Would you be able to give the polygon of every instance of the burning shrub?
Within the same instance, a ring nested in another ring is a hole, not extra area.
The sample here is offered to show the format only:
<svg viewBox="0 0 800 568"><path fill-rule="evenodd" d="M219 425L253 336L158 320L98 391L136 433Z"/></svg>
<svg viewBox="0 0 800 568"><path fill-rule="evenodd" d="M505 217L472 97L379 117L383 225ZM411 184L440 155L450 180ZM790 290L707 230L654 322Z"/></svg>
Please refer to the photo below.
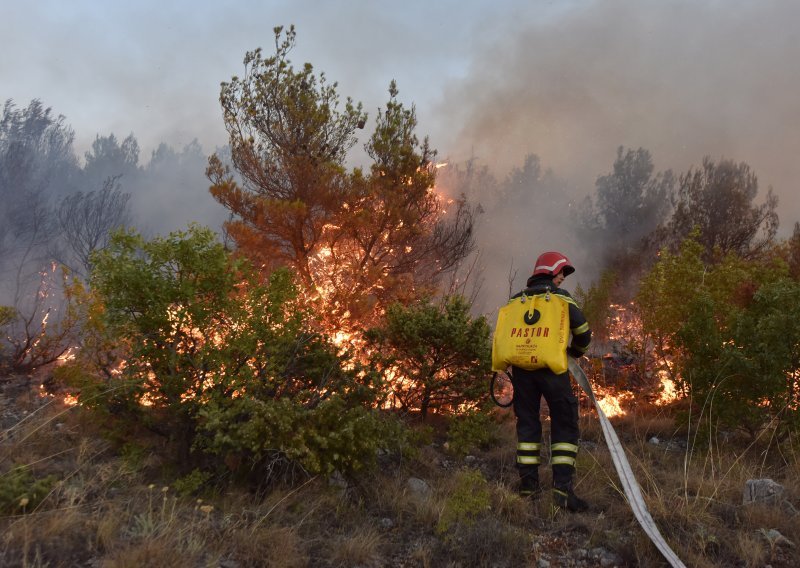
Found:
<svg viewBox="0 0 800 568"><path fill-rule="evenodd" d="M386 373L397 405L406 410L419 410L424 418L429 410L460 411L477 408L486 398L486 377L490 369L491 348L488 325L484 316L473 319L469 312L469 303L461 296L450 296L437 306L425 300L407 307L397 303L388 308L384 325L367 332L367 339L374 348L376 362Z"/></svg>
<svg viewBox="0 0 800 568"><path fill-rule="evenodd" d="M350 363L328 340L314 329L314 315L298 296L293 277L287 270L276 270L264 284L247 262L227 253L210 230L193 226L187 231L148 241L133 233L117 232L107 249L95 255L91 281L98 304L87 312L91 340L62 374L82 377L81 402L118 425L118 433L124 440L142 427L170 439L182 465L188 465L192 447L216 453L233 449L251 450L250 459L260 457L259 443L287 459L296 459L311 469L324 468L309 457L314 440L319 448L358 431L370 416L366 408L375 404L376 394L371 374ZM348 460L346 444L336 449ZM324 426L312 419L325 415ZM325 413L336 407L335 420ZM106 350L106 358L97 356L97 350ZM114 356L108 359L110 345Z"/></svg>
<svg viewBox="0 0 800 568"><path fill-rule="evenodd" d="M29 373L35 369L54 362L65 354L74 343L78 330L78 322L76 311L69 306L64 310L64 299L69 299L73 292L75 283L66 270L62 271L59 282L56 265L52 264L50 269L41 271L38 289L20 295L16 300L14 307L0 306L0 328L5 328L0 343L0 369L21 374Z"/></svg>

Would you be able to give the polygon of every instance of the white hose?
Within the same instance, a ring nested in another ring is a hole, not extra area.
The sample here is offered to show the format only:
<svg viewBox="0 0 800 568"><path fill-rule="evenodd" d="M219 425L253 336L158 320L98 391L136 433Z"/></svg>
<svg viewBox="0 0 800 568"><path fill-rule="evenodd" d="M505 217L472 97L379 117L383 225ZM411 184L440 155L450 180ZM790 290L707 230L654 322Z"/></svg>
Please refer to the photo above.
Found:
<svg viewBox="0 0 800 568"><path fill-rule="evenodd" d="M647 508L640 489L616 432L595 397L585 373L574 359L569 357L569 371L594 404L598 414L605 439L628 501L637 520L650 539L673 568L686 568L684 564L665 541Z"/></svg>

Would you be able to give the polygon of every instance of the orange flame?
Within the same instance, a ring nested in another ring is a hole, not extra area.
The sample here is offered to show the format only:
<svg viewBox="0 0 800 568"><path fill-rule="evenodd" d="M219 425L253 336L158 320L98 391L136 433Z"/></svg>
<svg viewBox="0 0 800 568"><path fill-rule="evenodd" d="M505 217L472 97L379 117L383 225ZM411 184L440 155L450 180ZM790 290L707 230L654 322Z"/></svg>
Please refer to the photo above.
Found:
<svg viewBox="0 0 800 568"><path fill-rule="evenodd" d="M607 387L594 387L593 389L598 405L607 417L625 416L626 412L623 405L628 403L633 396L631 393L627 392L618 393Z"/></svg>
<svg viewBox="0 0 800 568"><path fill-rule="evenodd" d="M67 406L74 406L78 404L79 400L78 396L71 394L66 394L62 399L62 403Z"/></svg>

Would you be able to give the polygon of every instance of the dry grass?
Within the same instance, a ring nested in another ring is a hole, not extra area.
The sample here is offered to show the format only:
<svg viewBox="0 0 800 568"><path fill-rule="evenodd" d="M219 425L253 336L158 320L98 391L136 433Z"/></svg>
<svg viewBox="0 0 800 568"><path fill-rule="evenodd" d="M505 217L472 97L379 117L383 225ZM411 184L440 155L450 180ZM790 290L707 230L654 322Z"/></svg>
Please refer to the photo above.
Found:
<svg viewBox="0 0 800 568"><path fill-rule="evenodd" d="M404 475L388 479L382 479L379 486L373 486L369 492L374 499L370 499L375 509L388 518L394 519L405 526L414 527L421 530L432 530L438 521L443 507L440 497L435 489L431 487L431 494L426 498L419 497L411 492L407 485L407 479Z"/></svg>
<svg viewBox="0 0 800 568"><path fill-rule="evenodd" d="M529 521L532 512L529 498L522 497L514 490L503 485L495 485L492 494L492 510L498 519L505 523L512 525L523 525Z"/></svg>
<svg viewBox="0 0 800 568"><path fill-rule="evenodd" d="M233 487L197 498L177 496L157 456L121 457L74 413L54 404L29 416L0 443L0 477L14 465L27 465L37 479L53 474L58 480L38 507L22 514L0 517L0 565L7 566L217 566L227 561L238 566L300 567L305 566L534 566L539 558L555 563L579 562L574 551L602 547L617 554L629 566L663 566L663 560L636 523L623 495L595 416L585 413L581 420L583 445L579 453L576 491L594 505L588 513L569 515L552 507L548 492L532 503L516 494L513 422L503 422L499 443L467 463L450 455L439 445L425 445L414 459L396 457L351 482L346 490L330 485L324 477L291 487L274 487L265 494L254 495ZM776 568L800 565L800 516L786 507L741 505L745 480L769 476L785 486L789 500L800 509L800 460L793 446L748 441L728 434L713 441L710 452L675 425L674 420L662 410L651 415L641 412L614 421L651 513L664 536L688 566L772 566ZM469 518L475 522L456 522L443 531L436 529L456 489L456 471L478 469L486 482L491 507ZM426 497L413 494L406 483L411 476L424 479L432 489ZM653 435L664 441L684 440L687 446L649 443ZM770 530L777 531L797 547L782 543ZM543 485L550 483L548 467L541 468Z"/></svg>
<svg viewBox="0 0 800 568"><path fill-rule="evenodd" d="M240 566L254 568L267 565L276 568L300 568L308 564L308 558L303 540L296 530L290 528L270 525L266 526L244 527L229 531L225 549L226 555Z"/></svg>
<svg viewBox="0 0 800 568"><path fill-rule="evenodd" d="M105 568L140 568L144 566L173 567L177 568L189 566L213 566L214 564L210 562L206 564L202 563L202 558L197 554L187 554L187 552L174 547L172 539L168 538L159 538L150 540L142 540L124 546L114 551L107 557L102 560L101 565Z"/></svg>
<svg viewBox="0 0 800 568"><path fill-rule="evenodd" d="M764 566L769 556L769 552L768 547L764 540L759 538L755 535L743 533L737 543L737 548L735 552L747 568L755 568Z"/></svg>
<svg viewBox="0 0 800 568"><path fill-rule="evenodd" d="M329 540L328 546L330 553L329 559L332 565L339 567L362 566L381 566L381 555L382 535L373 527L365 526L351 533L340 535Z"/></svg>

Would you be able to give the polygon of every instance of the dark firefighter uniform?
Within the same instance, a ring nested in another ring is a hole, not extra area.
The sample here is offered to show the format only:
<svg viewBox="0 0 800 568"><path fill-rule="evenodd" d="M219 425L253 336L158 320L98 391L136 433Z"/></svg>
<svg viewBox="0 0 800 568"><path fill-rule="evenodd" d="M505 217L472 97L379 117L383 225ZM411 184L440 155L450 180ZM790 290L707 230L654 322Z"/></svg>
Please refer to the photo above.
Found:
<svg viewBox="0 0 800 568"><path fill-rule="evenodd" d="M579 438L578 415L578 401L573 393L569 373L556 374L548 368L533 370L512 367L512 382L514 390L513 406L516 417L517 443L516 460L521 479L521 494L535 495L539 490L538 468L541 462L542 428L540 417L540 405L542 395L547 402L551 420L550 462L552 467L554 495L558 503L571 510L583 510L589 505L574 496L572 489ZM591 338L591 332L585 317L568 292L554 285L553 275L532 275L527 282L527 289L512 297L516 298L524 294L531 296L549 291L568 301L569 323L572 340L567 350L568 354L576 358L582 356L588 348Z"/></svg>

